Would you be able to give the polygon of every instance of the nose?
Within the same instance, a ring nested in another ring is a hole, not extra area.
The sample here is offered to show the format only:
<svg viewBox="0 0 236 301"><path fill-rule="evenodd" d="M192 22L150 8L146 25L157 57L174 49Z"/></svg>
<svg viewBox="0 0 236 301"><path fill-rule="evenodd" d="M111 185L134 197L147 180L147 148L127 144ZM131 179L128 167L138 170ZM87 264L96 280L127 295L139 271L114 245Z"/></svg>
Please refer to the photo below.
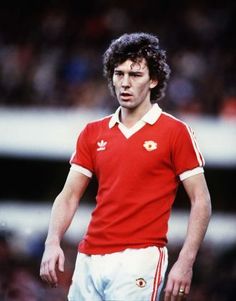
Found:
<svg viewBox="0 0 236 301"><path fill-rule="evenodd" d="M122 86L123 88L128 87L130 87L130 79L128 74L125 74L123 77L122 82Z"/></svg>

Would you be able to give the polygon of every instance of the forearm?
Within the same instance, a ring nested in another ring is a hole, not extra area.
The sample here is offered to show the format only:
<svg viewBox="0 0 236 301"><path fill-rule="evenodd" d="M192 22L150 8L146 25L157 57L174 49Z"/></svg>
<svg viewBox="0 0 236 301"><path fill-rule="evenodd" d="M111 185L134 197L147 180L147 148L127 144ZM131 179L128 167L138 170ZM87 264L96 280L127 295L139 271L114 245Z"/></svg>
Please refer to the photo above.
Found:
<svg viewBox="0 0 236 301"><path fill-rule="evenodd" d="M59 194L55 200L52 208L47 237L45 242L46 246L48 244L60 244L60 242L64 234L70 225L72 221L74 215L77 208L77 202L66 199L66 195L64 197L63 192Z"/></svg>
<svg viewBox="0 0 236 301"><path fill-rule="evenodd" d="M48 234L45 243L45 248L41 264L40 271L40 275L43 280L54 287L57 287L58 281L56 266L56 264L60 272L64 272L64 260L65 260L63 251L60 246L60 242L64 233L67 229L71 222L77 207L77 202L71 200L67 193L61 192L55 200L51 212Z"/></svg>
<svg viewBox="0 0 236 301"><path fill-rule="evenodd" d="M51 215L49 224L48 233L45 244L60 244L62 237L70 225L72 221L74 215L76 211L80 200L88 184L90 179L82 174L74 171L70 171L69 173L63 189L60 193L55 200L51 211Z"/></svg>
<svg viewBox="0 0 236 301"><path fill-rule="evenodd" d="M185 189L190 199L191 203L191 208L188 225L186 236L184 243L177 260L171 269L169 273L165 291L165 301L170 300L171 296L176 299L179 293L180 289L183 290L184 294L189 294L192 279L193 269L193 265L195 261L198 251L203 240L208 226L211 214L211 206L210 197L206 183L203 175L197 175L187 179L183 182Z"/></svg>
<svg viewBox="0 0 236 301"><path fill-rule="evenodd" d="M178 257L189 261L189 264L193 265L198 251L203 240L208 226L211 214L211 203L210 196L206 182L203 173L189 178L182 182L191 202L191 207L186 237L181 251Z"/></svg>
<svg viewBox="0 0 236 301"><path fill-rule="evenodd" d="M89 178L86 176L76 171L70 170L65 183L64 187L61 192L56 198L52 207L50 220L49 224L48 233L45 243L45 248L41 263L40 272L41 278L49 284L55 286L57 285L58 281L56 266L58 266L59 271L64 271L64 260L65 260L63 251L60 246L60 242L64 234L70 225L77 208L80 200L89 182Z"/></svg>
<svg viewBox="0 0 236 301"><path fill-rule="evenodd" d="M185 241L179 255L180 260L182 257L185 261L188 260L189 264L193 265L198 251L203 240L208 226L211 214L211 207L209 199L205 200L193 202L191 209Z"/></svg>

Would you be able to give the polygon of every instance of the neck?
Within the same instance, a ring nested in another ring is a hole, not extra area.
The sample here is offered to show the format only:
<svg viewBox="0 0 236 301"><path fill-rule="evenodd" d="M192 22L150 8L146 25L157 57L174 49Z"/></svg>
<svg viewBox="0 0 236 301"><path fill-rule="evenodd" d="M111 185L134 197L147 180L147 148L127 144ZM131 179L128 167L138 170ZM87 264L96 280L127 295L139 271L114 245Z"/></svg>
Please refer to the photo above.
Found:
<svg viewBox="0 0 236 301"><path fill-rule="evenodd" d="M146 103L141 106L131 109L123 107L121 107L120 115L120 119L123 124L127 127L129 128L133 126L136 123L151 109L153 103L149 102L147 103Z"/></svg>

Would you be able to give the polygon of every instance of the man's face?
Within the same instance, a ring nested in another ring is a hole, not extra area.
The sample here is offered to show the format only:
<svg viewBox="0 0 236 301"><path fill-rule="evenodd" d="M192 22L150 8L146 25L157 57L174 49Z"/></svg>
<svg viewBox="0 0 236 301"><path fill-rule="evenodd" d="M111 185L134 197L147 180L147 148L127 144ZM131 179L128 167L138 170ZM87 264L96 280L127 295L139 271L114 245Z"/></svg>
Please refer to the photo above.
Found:
<svg viewBox="0 0 236 301"><path fill-rule="evenodd" d="M157 84L157 80L151 80L149 75L149 71L145 59L143 58L136 62L129 59L119 65L114 69L113 78L113 83L116 96L119 103L122 107L129 109L134 109L139 106L145 102L150 102L150 92L151 88L154 88Z"/></svg>

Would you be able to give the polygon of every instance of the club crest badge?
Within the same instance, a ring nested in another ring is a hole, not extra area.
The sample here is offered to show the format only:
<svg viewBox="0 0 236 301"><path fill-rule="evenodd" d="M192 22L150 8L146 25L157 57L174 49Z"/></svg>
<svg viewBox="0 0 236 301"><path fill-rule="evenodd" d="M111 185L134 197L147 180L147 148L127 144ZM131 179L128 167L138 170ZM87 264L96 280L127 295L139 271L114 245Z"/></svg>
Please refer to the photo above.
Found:
<svg viewBox="0 0 236 301"><path fill-rule="evenodd" d="M157 143L151 140L147 141L145 141L143 145L143 146L146 150L150 152L151 151L153 151L157 149Z"/></svg>
<svg viewBox="0 0 236 301"><path fill-rule="evenodd" d="M146 286L146 282L143 278L140 278L136 279L136 285L141 288L144 288Z"/></svg>

